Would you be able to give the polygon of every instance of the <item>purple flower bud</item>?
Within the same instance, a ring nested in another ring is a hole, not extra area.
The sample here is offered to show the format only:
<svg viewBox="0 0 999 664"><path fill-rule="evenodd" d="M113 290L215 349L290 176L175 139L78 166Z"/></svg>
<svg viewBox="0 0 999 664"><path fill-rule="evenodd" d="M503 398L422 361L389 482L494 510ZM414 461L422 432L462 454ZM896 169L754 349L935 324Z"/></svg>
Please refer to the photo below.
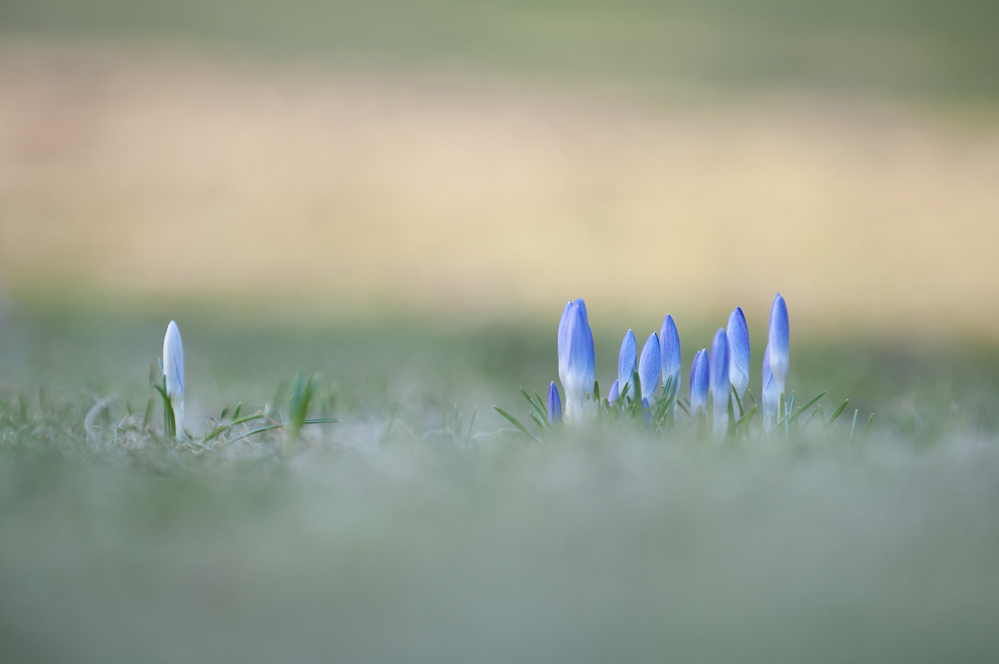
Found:
<svg viewBox="0 0 999 664"><path fill-rule="evenodd" d="M789 365L789 325L787 308L783 297L778 293L773 302L770 320L769 336L770 358L770 364L778 395L785 393L785 386Z"/></svg>
<svg viewBox="0 0 999 664"><path fill-rule="evenodd" d="M554 382L551 382L548 393L548 402L547 406L549 423L553 425L562 423L562 407L559 392Z"/></svg>
<svg viewBox="0 0 999 664"><path fill-rule="evenodd" d="M730 359L726 331L720 327L713 340L710 362L710 388L712 393L713 405L714 429L715 435L723 435L727 429L728 421L728 410L730 389L729 370Z"/></svg>
<svg viewBox="0 0 999 664"><path fill-rule="evenodd" d="M706 349L701 349L695 356L692 366L690 382L690 403L691 413L694 414L702 408L706 410L708 400L709 384L709 362Z"/></svg>
<svg viewBox="0 0 999 664"><path fill-rule="evenodd" d="M662 381L664 385L671 377L669 393L664 396L671 397L678 395L681 382L681 356L679 339L677 330L671 315L667 314L665 318L660 332Z"/></svg>
<svg viewBox="0 0 999 664"><path fill-rule="evenodd" d="M607 397L610 404L614 404L618 399L620 395L619 392L619 380L615 379L611 386Z"/></svg>
<svg viewBox="0 0 999 664"><path fill-rule="evenodd" d="M740 400L742 399L749 382L750 364L750 348L748 327L741 307L737 307L730 315L726 332L730 355L729 372L729 378Z"/></svg>
<svg viewBox="0 0 999 664"><path fill-rule="evenodd" d="M617 380L619 388L627 385L627 388L622 396L633 396L635 392L633 383L634 381L633 377L634 373L637 369L637 346L635 337L633 331L629 329L625 335L622 342L619 355L618 378Z"/></svg>
<svg viewBox="0 0 999 664"><path fill-rule="evenodd" d="M653 398L659 386L661 370L660 345L658 335L653 332L648 338L643 348L639 365L642 399L648 399Z"/></svg>
<svg viewBox="0 0 999 664"><path fill-rule="evenodd" d="M182 342L178 327L172 320L169 324L164 340L163 353L163 368L166 384L166 391L174 410L176 429L178 433L183 430L184 408L184 359Z"/></svg>
<svg viewBox="0 0 999 664"><path fill-rule="evenodd" d="M565 332L568 315L572 305L570 300L564 308L559 323L557 341L558 371L560 380L565 386L565 374L566 360L567 356L566 351Z"/></svg>
<svg viewBox="0 0 999 664"><path fill-rule="evenodd" d="M568 314L564 331L563 348L566 363L564 381L566 415L571 422L580 422L585 416L586 403L593 391L595 380L595 363L593 339L588 320L585 305L582 299L578 299L571 306Z"/></svg>

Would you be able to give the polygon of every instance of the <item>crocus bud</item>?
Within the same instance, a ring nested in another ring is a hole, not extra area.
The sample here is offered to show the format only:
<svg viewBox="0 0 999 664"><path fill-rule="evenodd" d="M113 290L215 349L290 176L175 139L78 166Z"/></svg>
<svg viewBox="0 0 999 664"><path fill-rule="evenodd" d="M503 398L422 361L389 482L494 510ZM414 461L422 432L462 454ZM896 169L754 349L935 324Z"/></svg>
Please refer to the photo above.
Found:
<svg viewBox="0 0 999 664"><path fill-rule="evenodd" d="M750 361L750 348L748 327L741 307L737 307L730 315L726 332L730 355L729 370L730 381L741 401L749 383Z"/></svg>
<svg viewBox="0 0 999 664"><path fill-rule="evenodd" d="M775 422L779 407L780 395L778 391L771 367L771 363L770 346L768 345L765 351L762 367L762 402L763 414L762 421L766 430L770 430Z"/></svg>
<svg viewBox="0 0 999 664"><path fill-rule="evenodd" d="M643 399L653 400L659 385L661 373L661 362L659 336L654 332L648 338L643 348L639 364L639 373L641 385L641 394Z"/></svg>
<svg viewBox="0 0 999 664"><path fill-rule="evenodd" d="M617 381L619 393L622 386L628 385L622 396L634 396L635 392L633 382L633 376L638 367L637 362L637 346L635 337L633 332L630 328L625 335L622 342L619 355L618 377Z"/></svg>
<svg viewBox="0 0 999 664"><path fill-rule="evenodd" d="M709 362L706 349L701 349L695 356L692 366L690 381L690 404L691 414L696 414L696 412L702 408L706 410L709 388Z"/></svg>
<svg viewBox="0 0 999 664"><path fill-rule="evenodd" d="M164 340L163 353L163 367L166 384L166 390L175 414L176 429L178 433L182 430L184 413L184 362L182 342L178 327L175 322L171 321L168 326Z"/></svg>
<svg viewBox="0 0 999 664"><path fill-rule="evenodd" d="M674 397L678 395L681 382L681 357L678 333L671 315L667 314L663 323L660 334L661 356L661 367L662 379L664 386L671 377L669 392L665 397Z"/></svg>
<svg viewBox="0 0 999 664"><path fill-rule="evenodd" d="M619 392L619 380L615 379L610 388L608 394L608 402L613 405L618 399L620 395Z"/></svg>
<svg viewBox="0 0 999 664"><path fill-rule="evenodd" d="M551 381L548 393L548 402L547 406L549 423L553 425L560 424L562 420L562 407L559 392L554 382Z"/></svg>
<svg viewBox="0 0 999 664"><path fill-rule="evenodd" d="M565 331L569 312L572 305L570 300L564 308L561 317L558 329L557 345L558 363L558 372L560 380L564 386L566 382L565 374L566 362L566 352Z"/></svg>
<svg viewBox="0 0 999 664"><path fill-rule="evenodd" d="M566 364L564 382L566 415L570 422L580 422L585 418L586 404L593 390L595 381L594 367L595 363L593 339L588 320L585 305L582 299L578 299L570 307L565 326L563 344Z"/></svg>
<svg viewBox="0 0 999 664"><path fill-rule="evenodd" d="M773 302L770 320L769 334L770 364L778 395L785 393L785 386L789 365L789 324L786 304L782 296L778 293Z"/></svg>
<svg viewBox="0 0 999 664"><path fill-rule="evenodd" d="M728 424L728 411L730 388L729 372L730 356L726 333L723 328L719 328L713 340L710 361L710 387L712 394L713 406L714 431L716 436L722 435L726 432Z"/></svg>

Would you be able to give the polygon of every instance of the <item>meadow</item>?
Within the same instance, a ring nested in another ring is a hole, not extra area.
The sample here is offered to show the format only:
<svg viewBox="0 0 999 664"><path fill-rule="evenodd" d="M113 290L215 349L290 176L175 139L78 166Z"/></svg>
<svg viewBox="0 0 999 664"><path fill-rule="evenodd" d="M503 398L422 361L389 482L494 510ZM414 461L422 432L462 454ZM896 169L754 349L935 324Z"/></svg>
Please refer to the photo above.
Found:
<svg viewBox="0 0 999 664"><path fill-rule="evenodd" d="M993 661L999 658L999 280L993 258L999 238L999 99L995 2L589 1L167 2L0 0L0 660L18 662L220 662ZM601 389L615 379L622 334L631 327L641 343L671 312L679 328L684 397L692 359L738 304L746 311L751 345L750 389L758 400L770 302L777 290L787 298L791 326L789 387L800 404L820 393L823 420L849 399L839 418L766 435L757 419L724 440L682 421L666 432L629 419L558 428L539 441L513 427L497 406L535 430L521 388L543 396L558 376L557 319L567 298L586 298ZM179 323L185 356L185 432L165 435L158 361L169 321ZM321 419L290 440L286 425L248 435L259 423L291 421L297 375L315 381L305 417ZM238 405L240 417L261 413L269 419L228 426Z"/></svg>
<svg viewBox="0 0 999 664"><path fill-rule="evenodd" d="M300 368L320 373L311 415L338 417L338 423L305 428L292 456L281 456L281 431L238 440L223 436L206 445L163 438L159 405L145 430L138 424L150 395L150 365L159 353L163 326L153 314L124 316L101 308L45 310L19 306L4 311L1 348L7 384L0 397L0 551L4 652L14 661L356 661L538 661L767 660L988 661L999 647L994 631L999 552L997 418L999 357L993 349L956 346L908 347L793 341L789 386L804 395L828 390L826 418L841 395L877 418L866 436L851 436L848 417L824 431L815 425L794 435L720 442L681 428L665 436L628 423L595 425L533 442L491 410L497 404L527 421L529 410L516 388L543 389L556 372L554 327L524 324L456 330L410 319L368 325L322 322L268 323L192 311L184 318L189 431L203 438L224 406L287 412L288 379ZM609 382L616 364L617 333L596 328L597 376ZM680 323L681 339L711 336ZM95 403L107 396L107 409L88 419ZM759 330L754 330L754 367L759 364Z"/></svg>

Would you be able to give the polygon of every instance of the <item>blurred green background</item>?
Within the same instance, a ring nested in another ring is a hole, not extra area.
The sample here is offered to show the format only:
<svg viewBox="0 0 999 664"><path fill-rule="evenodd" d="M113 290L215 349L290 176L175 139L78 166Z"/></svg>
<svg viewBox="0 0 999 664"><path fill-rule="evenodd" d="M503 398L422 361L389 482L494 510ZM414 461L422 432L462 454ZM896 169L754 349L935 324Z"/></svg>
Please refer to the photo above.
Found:
<svg viewBox="0 0 999 664"><path fill-rule="evenodd" d="M23 662L206 661L994 661L999 591L998 448L999 325L999 3L970 1L434 2L0 0L0 659ZM778 290L787 298L791 321L791 387L804 399L826 389L825 413L849 397L847 415L827 431L727 447L602 427L532 446L491 409L527 414L517 388L544 390L557 375L554 330L566 299L585 297L596 340L597 378L610 385L622 333L633 327L640 343L672 312L680 329L685 381L690 361L737 304L744 307L753 339L751 390L757 393L769 304ZM279 463L269 440L207 448L121 434L127 413L145 410L166 323L179 322L187 361L187 426L202 434L223 406L280 404L296 370L319 373L317 405L344 422L307 431L294 458ZM862 444L849 434L853 410L875 423ZM454 416L476 412L473 430L455 435ZM84 418L105 397L109 406L85 429Z"/></svg>
<svg viewBox="0 0 999 664"><path fill-rule="evenodd" d="M85 2L44 0L36 2L3 2L4 32L18 36L176 42L216 51L231 49L262 55L382 67L448 67L469 72L505 73L556 84L579 81L662 92L678 85L721 95L758 93L761 89L790 87L846 94L856 92L963 103L995 101L999 91L994 68L999 56L995 39L999 13L994 3L981 0L959 0L954 2L885 0L829 2L818 0L600 1L459 1L440 0L349 2L302 0L283 2L220 0L185 2L94 0Z"/></svg>
<svg viewBox="0 0 999 664"><path fill-rule="evenodd" d="M584 296L594 309L622 316L677 314L705 321L737 304L762 309L779 290L795 310L796 329L825 335L938 333L994 338L999 290L991 249L999 240L999 152L997 8L988 2L365 2L213 2L5 2L0 10L0 293L14 298L69 297L215 303L244 308L376 317L387 308L413 315L485 320L548 317L568 298Z"/></svg>

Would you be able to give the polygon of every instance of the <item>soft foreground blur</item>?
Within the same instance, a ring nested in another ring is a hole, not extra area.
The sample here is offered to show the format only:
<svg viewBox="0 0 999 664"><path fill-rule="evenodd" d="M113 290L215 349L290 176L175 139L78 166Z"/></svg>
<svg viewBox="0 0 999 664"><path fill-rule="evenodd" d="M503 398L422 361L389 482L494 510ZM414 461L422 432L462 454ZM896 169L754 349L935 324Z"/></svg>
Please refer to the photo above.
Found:
<svg viewBox="0 0 999 664"><path fill-rule="evenodd" d="M994 617L999 609L999 536L996 445L954 437L919 455L906 442L879 438L857 448L840 440L794 441L737 450L703 448L683 439L664 444L618 432L557 441L540 450L511 439L438 453L412 443L376 455L321 446L284 469L257 465L223 471L206 468L179 476L80 460L64 465L0 456L0 627L5 657L18 662L274 662L587 662L632 661L886 662L993 661L999 653Z"/></svg>

